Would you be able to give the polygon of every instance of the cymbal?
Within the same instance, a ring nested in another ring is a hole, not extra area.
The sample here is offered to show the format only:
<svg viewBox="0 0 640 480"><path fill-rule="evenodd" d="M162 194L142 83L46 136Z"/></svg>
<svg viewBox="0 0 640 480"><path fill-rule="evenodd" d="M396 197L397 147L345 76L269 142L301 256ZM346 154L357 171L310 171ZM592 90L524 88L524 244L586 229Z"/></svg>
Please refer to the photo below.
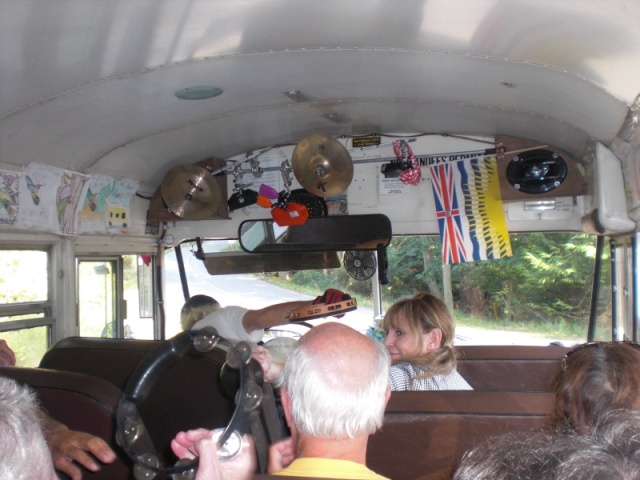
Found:
<svg viewBox="0 0 640 480"><path fill-rule="evenodd" d="M194 165L181 165L171 168L165 175L160 186L162 198L168 210L178 216L188 220L196 220L207 219L213 216L221 204L221 196L220 187L211 174L204 168Z"/></svg>
<svg viewBox="0 0 640 480"><path fill-rule="evenodd" d="M292 154L292 169L295 177L303 188L315 195L321 197L329 197L339 195L345 192L352 181L354 170L353 162L348 151L338 140L323 134L312 134L299 141Z"/></svg>

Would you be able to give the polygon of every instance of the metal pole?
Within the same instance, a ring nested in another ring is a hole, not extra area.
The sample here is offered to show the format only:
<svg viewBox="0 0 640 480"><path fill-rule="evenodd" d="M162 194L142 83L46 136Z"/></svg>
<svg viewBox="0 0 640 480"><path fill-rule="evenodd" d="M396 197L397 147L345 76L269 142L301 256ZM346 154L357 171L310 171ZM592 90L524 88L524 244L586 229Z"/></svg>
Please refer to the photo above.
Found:
<svg viewBox="0 0 640 480"><path fill-rule="evenodd" d="M632 240L632 274L633 278L632 283L632 309L633 313L632 324L632 340L637 343L638 341L638 330L640 319L640 303L639 299L640 291L640 268L639 264L640 260L640 256L638 251L640 244L640 234L634 233Z"/></svg>
<svg viewBox="0 0 640 480"><path fill-rule="evenodd" d="M190 297L188 285L181 248L181 245L177 245L174 249L178 266L179 273L181 281L181 284L185 301L189 299Z"/></svg>
<svg viewBox="0 0 640 480"><path fill-rule="evenodd" d="M374 320L381 318L383 313L382 306L381 286L377 270L371 279L372 285L372 295L374 311ZM379 261L377 263L377 268L380 268Z"/></svg>
<svg viewBox="0 0 640 480"><path fill-rule="evenodd" d="M617 246L614 239L610 239L611 275L612 297L612 333L611 340L614 341L618 338L619 321L618 319L620 306L619 303L619 299L618 290L620 286L619 284L618 271Z"/></svg>
<svg viewBox="0 0 640 480"><path fill-rule="evenodd" d="M592 290L590 309L590 316L588 330L587 341L590 342L594 340L595 336L596 322L597 320L598 300L600 289L600 284L602 264L602 256L604 249L604 236L597 236L595 261L594 268ZM612 254L612 263L613 261L613 252ZM612 270L613 268L613 262L612 264ZM613 281L613 275L612 277L612 283Z"/></svg>

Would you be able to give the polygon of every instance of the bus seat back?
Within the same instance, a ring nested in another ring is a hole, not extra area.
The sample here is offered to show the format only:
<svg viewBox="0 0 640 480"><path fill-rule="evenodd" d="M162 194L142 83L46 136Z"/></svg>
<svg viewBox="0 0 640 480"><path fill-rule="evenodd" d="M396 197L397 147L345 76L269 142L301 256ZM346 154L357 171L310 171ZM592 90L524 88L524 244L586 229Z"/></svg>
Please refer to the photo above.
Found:
<svg viewBox="0 0 640 480"><path fill-rule="evenodd" d="M455 347L458 354L457 370L475 390L490 391L531 391L550 392L552 380L559 368L561 359L571 349L567 347L550 346L484 345L463 345Z"/></svg>
<svg viewBox="0 0 640 480"><path fill-rule="evenodd" d="M178 432L200 427L212 429L226 426L232 414L235 405L233 399L225 397L220 388L219 375L227 354L218 348L206 353L200 353L194 350L188 352L167 369L155 383L144 401L139 407L139 412L158 452L169 466L176 460L170 449L170 442ZM40 363L40 367L71 371L97 376L111 382L124 391L127 381L136 367L149 352L161 345L163 341L69 337L58 342L47 351Z"/></svg>
<svg viewBox="0 0 640 480"><path fill-rule="evenodd" d="M95 473L84 472L86 477L97 480L132 479L132 463L127 456L118 446L115 441L115 433L116 427L115 414L122 391L105 380L83 374L37 368L29 368L0 366L0 375L11 378L34 389L42 408L54 419L66 425L71 429L90 433L103 439L118 454L115 463L102 466L100 471Z"/></svg>
<svg viewBox="0 0 640 480"><path fill-rule="evenodd" d="M420 392L393 392L385 412L383 428L369 439L367 455L367 466L376 472L393 480L441 480L449 479L465 452L488 437L504 433L542 429L552 405L552 394L545 392L424 391Z"/></svg>

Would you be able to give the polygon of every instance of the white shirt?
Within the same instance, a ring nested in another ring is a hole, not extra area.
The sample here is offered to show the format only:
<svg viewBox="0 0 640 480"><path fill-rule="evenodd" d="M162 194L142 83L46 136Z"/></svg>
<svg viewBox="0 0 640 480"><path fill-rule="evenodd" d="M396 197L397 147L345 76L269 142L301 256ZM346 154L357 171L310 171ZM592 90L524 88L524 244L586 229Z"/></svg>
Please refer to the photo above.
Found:
<svg viewBox="0 0 640 480"><path fill-rule="evenodd" d="M243 319L248 309L237 306L228 306L220 309L209 314L194 324L192 329L197 330L207 326L211 326L215 328L220 336L231 342L245 341L253 343L259 342L263 338L264 330L260 329L248 334L243 325Z"/></svg>

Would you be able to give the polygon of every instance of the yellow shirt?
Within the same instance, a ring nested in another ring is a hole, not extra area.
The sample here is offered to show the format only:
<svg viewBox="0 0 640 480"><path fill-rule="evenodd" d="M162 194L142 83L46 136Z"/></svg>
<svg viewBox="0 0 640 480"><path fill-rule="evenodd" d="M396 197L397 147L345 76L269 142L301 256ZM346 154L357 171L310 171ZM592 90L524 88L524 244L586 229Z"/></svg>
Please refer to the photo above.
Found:
<svg viewBox="0 0 640 480"><path fill-rule="evenodd" d="M387 478L377 474L363 465L352 461L321 458L298 458L292 462L289 466L280 471L275 473L275 475L282 476L292 476L312 478L328 478L358 480L388 480Z"/></svg>

